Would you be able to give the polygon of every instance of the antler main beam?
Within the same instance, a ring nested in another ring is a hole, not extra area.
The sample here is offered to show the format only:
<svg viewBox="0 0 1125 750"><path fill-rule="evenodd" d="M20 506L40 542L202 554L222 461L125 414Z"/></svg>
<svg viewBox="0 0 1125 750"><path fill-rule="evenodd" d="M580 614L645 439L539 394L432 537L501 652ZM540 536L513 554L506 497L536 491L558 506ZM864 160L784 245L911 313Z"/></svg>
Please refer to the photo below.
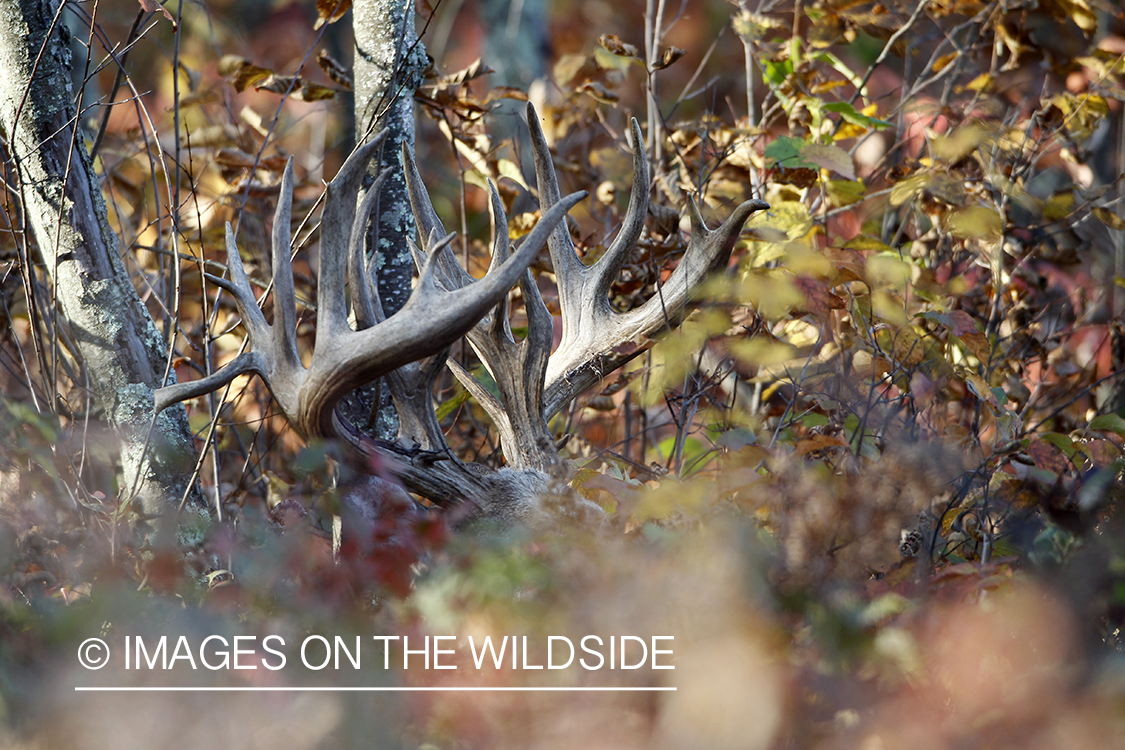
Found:
<svg viewBox="0 0 1125 750"><path fill-rule="evenodd" d="M366 164L386 135L382 135L353 152L329 186L322 221L317 326L314 351L309 367L304 367L297 352L295 296L289 250L293 179L292 158L285 168L272 238L275 321L267 324L249 283L228 224L226 241L231 279L210 278L232 294L249 334L251 350L208 378L161 388L154 401L158 411L169 405L222 387L236 376L251 371L261 375L293 427L305 437L337 437L359 445L364 439L337 415L336 406L346 394L406 364L429 357L449 347L506 296L545 243L549 232L585 194L571 194L547 211L518 252L469 287L441 290L435 282L436 264L431 260L423 264L413 293L399 313L356 332L348 323L344 275L350 256L355 257L375 201L367 199L356 213L356 197ZM377 194L378 184L367 195Z"/></svg>
<svg viewBox="0 0 1125 750"><path fill-rule="evenodd" d="M524 341L515 342L509 323L507 297L465 335L496 382L498 398L455 362L447 363L458 379L486 410L499 431L505 458L510 466L557 474L562 464L545 421L577 395L651 346L660 331L675 326L682 317L690 292L709 272L725 267L740 230L751 213L769 208L765 201L745 201L716 231L707 229L694 202L688 204L693 230L687 251L673 275L656 296L637 309L624 313L615 312L609 301L610 287L641 236L648 210L649 170L638 123L632 120L634 184L622 228L598 263L587 267L579 258L564 224L556 225L548 242L559 292L563 329L562 341L556 353L550 354L554 323L529 272L522 274L519 281L529 324ZM475 283L438 238L446 234L411 159L405 161L408 190L423 243L415 261L436 263L438 284L449 290L467 287ZM532 105L527 110L542 209L547 210L561 199L551 155ZM507 223L502 202L490 182L493 241L492 269L509 255Z"/></svg>
<svg viewBox="0 0 1125 750"><path fill-rule="evenodd" d="M688 247L676 270L655 296L636 309L621 314L613 309L609 300L609 290L641 235L649 205L649 173L640 126L634 118L631 124L634 169L632 192L621 230L599 261L588 267L579 258L565 225L557 227L547 242L555 271L562 317L562 341L547 365L543 412L548 419L580 393L596 385L604 377L651 347L658 333L676 326L682 317L691 292L708 273L725 268L742 227L752 213L770 208L767 202L752 199L741 204L717 229L709 231L694 200L689 195L687 208L692 229ZM560 191L551 155L534 107L529 104L527 111L541 207L545 211L560 200Z"/></svg>

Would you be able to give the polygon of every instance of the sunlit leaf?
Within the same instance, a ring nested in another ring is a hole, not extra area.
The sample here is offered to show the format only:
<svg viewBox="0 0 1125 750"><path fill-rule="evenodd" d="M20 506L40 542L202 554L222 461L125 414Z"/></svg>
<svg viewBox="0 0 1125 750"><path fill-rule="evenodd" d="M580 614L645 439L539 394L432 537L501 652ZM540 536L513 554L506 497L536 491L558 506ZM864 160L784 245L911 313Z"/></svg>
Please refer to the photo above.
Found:
<svg viewBox="0 0 1125 750"><path fill-rule="evenodd" d="M851 157L840 147L834 145L806 144L801 148L800 155L803 159L820 167L836 173L844 177L848 180L855 180L855 170Z"/></svg>
<svg viewBox="0 0 1125 750"><path fill-rule="evenodd" d="M615 55L638 58L638 48L634 45L623 42L617 34L603 34L598 40L600 45L609 52Z"/></svg>
<svg viewBox="0 0 1125 750"><path fill-rule="evenodd" d="M1114 230L1125 231L1125 219L1110 210L1100 207L1094 207L1090 209L1096 218L1107 226Z"/></svg>
<svg viewBox="0 0 1125 750"><path fill-rule="evenodd" d="M999 239L1004 229L1004 223L998 212L994 209L982 206L971 206L951 212L946 218L947 230L956 237L988 239L992 240Z"/></svg>
<svg viewBox="0 0 1125 750"><path fill-rule="evenodd" d="M862 199L866 191L866 187L861 180L829 180L825 184L829 200L834 207L841 207L855 204Z"/></svg>
<svg viewBox="0 0 1125 750"><path fill-rule="evenodd" d="M827 112L838 113L847 122L868 129L880 130L891 127L891 123L868 115L856 110L853 105L845 102L831 102L823 105L822 109Z"/></svg>
<svg viewBox="0 0 1125 750"><path fill-rule="evenodd" d="M779 364L794 358L797 352L794 347L765 336L756 336L752 338L736 340L730 343L731 353L742 362L753 365L766 367Z"/></svg>
<svg viewBox="0 0 1125 750"><path fill-rule="evenodd" d="M1096 416L1089 424L1089 429L1093 430L1114 432L1125 437L1125 419L1115 413Z"/></svg>
<svg viewBox="0 0 1125 750"><path fill-rule="evenodd" d="M660 59L652 65L654 70L662 70L670 66L676 62L686 54L685 50L675 47L668 47L662 54Z"/></svg>
<svg viewBox="0 0 1125 750"><path fill-rule="evenodd" d="M314 25L314 30L320 28L327 23L334 23L344 16L350 9L352 4L352 0L317 0L317 11L318 17Z"/></svg>

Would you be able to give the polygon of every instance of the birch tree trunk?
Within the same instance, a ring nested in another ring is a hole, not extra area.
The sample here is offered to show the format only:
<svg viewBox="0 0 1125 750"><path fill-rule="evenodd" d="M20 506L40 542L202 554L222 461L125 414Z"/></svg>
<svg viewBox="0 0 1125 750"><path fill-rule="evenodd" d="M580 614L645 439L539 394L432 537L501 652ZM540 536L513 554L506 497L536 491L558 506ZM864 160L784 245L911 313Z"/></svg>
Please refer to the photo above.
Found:
<svg viewBox="0 0 1125 750"><path fill-rule="evenodd" d="M376 281L383 306L388 317L401 309L410 295L414 265L405 240L415 236L415 225L409 203L401 160L403 144L413 152L415 136L414 92L420 86L429 63L425 50L416 34L413 0L356 0L352 6L355 48L353 67L354 107L357 146L365 143L385 128L390 131L379 155L369 168L367 184L387 166L393 169L384 183L368 238L368 257L375 256ZM395 415L387 394L383 394L374 431L381 437L392 439L398 430Z"/></svg>
<svg viewBox="0 0 1125 750"><path fill-rule="evenodd" d="M415 229L401 164L401 150L404 143L413 151L415 126L414 111L414 93L422 81L429 61L416 33L413 4L410 0L357 0L353 6L353 22L356 47L354 65L355 117L358 146L385 128L391 129L377 164L373 163L369 171L371 178L387 167L392 167L391 177L385 182L378 204L378 248L369 245L369 252L376 252L380 294L388 315L401 308L410 294L413 263L406 245L406 237L414 238Z"/></svg>
<svg viewBox="0 0 1125 750"><path fill-rule="evenodd" d="M57 3L50 0L0 0L0 125L28 227L33 231L60 316L77 346L96 399L118 436L124 482L120 497L139 500L139 509L151 520L173 511L185 495L198 500L198 491L188 485L196 453L183 407L166 409L151 431L154 387L162 385L166 354L164 341L129 280L115 235L108 225L103 199L76 121L70 73L69 34L59 20Z"/></svg>

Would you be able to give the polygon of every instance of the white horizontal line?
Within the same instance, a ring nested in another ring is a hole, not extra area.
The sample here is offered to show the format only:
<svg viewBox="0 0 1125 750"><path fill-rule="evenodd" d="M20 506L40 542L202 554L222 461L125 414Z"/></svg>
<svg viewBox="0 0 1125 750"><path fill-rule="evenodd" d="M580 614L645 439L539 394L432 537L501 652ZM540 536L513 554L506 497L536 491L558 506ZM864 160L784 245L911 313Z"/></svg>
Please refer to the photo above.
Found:
<svg viewBox="0 0 1125 750"><path fill-rule="evenodd" d="M677 691L677 687L484 687L452 686L448 687L428 686L412 686L396 687L384 686L364 687L360 686L342 687L307 686L274 686L252 687L247 686L227 687L166 686L162 687L149 687L75 686L75 692L301 692L305 691L314 692L672 692Z"/></svg>

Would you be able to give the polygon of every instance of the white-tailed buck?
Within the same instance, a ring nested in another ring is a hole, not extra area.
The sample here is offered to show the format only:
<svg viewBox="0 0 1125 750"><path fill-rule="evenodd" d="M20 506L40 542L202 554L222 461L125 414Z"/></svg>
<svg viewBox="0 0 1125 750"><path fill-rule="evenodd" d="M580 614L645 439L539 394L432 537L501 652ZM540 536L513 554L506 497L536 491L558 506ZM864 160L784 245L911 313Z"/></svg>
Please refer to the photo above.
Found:
<svg viewBox="0 0 1125 750"><path fill-rule="evenodd" d="M314 352L307 368L297 354L295 293L290 256L290 219L293 185L292 160L285 170L272 231L274 322L267 324L245 273L228 224L227 247L230 279L210 279L233 295L250 340L250 350L207 378L158 389L156 410L216 390L247 371L260 374L292 426L306 438L334 438L362 460L377 454L386 458L407 489L442 505L470 502L474 516L537 524L555 515L583 515L593 511L566 486L566 471L546 422L576 396L650 347L657 335L680 321L692 290L710 271L725 268L738 235L749 214L769 207L758 199L742 203L717 230L708 230L693 199L687 201L692 230L687 249L674 273L653 297L636 309L617 313L610 304L609 288L638 241L648 212L649 172L639 125L632 121L634 183L624 223L600 261L588 267L579 259L563 220L567 211L586 196L583 192L561 197L552 159L534 108L527 107L542 216L517 249L510 249L504 208L495 187L490 184L494 233L491 265L485 277L476 281L459 265L409 152L402 155L421 247L409 243L420 274L411 297L399 313L386 317L364 259L365 233L384 173L378 178L356 211L356 199L365 167L382 140L377 138L353 152L329 186L322 217ZM434 412L433 385L446 365L489 414L498 429L508 468L499 471L459 461L447 445ZM400 425L397 442L376 440L345 419L336 407L348 393L382 377L393 398ZM557 283L562 322L562 342L552 354L553 320L527 267L547 244ZM499 399L447 356L450 345L465 335L495 380ZM517 343L509 326L509 291L519 283L527 316L527 335ZM346 280L357 330L350 326Z"/></svg>

